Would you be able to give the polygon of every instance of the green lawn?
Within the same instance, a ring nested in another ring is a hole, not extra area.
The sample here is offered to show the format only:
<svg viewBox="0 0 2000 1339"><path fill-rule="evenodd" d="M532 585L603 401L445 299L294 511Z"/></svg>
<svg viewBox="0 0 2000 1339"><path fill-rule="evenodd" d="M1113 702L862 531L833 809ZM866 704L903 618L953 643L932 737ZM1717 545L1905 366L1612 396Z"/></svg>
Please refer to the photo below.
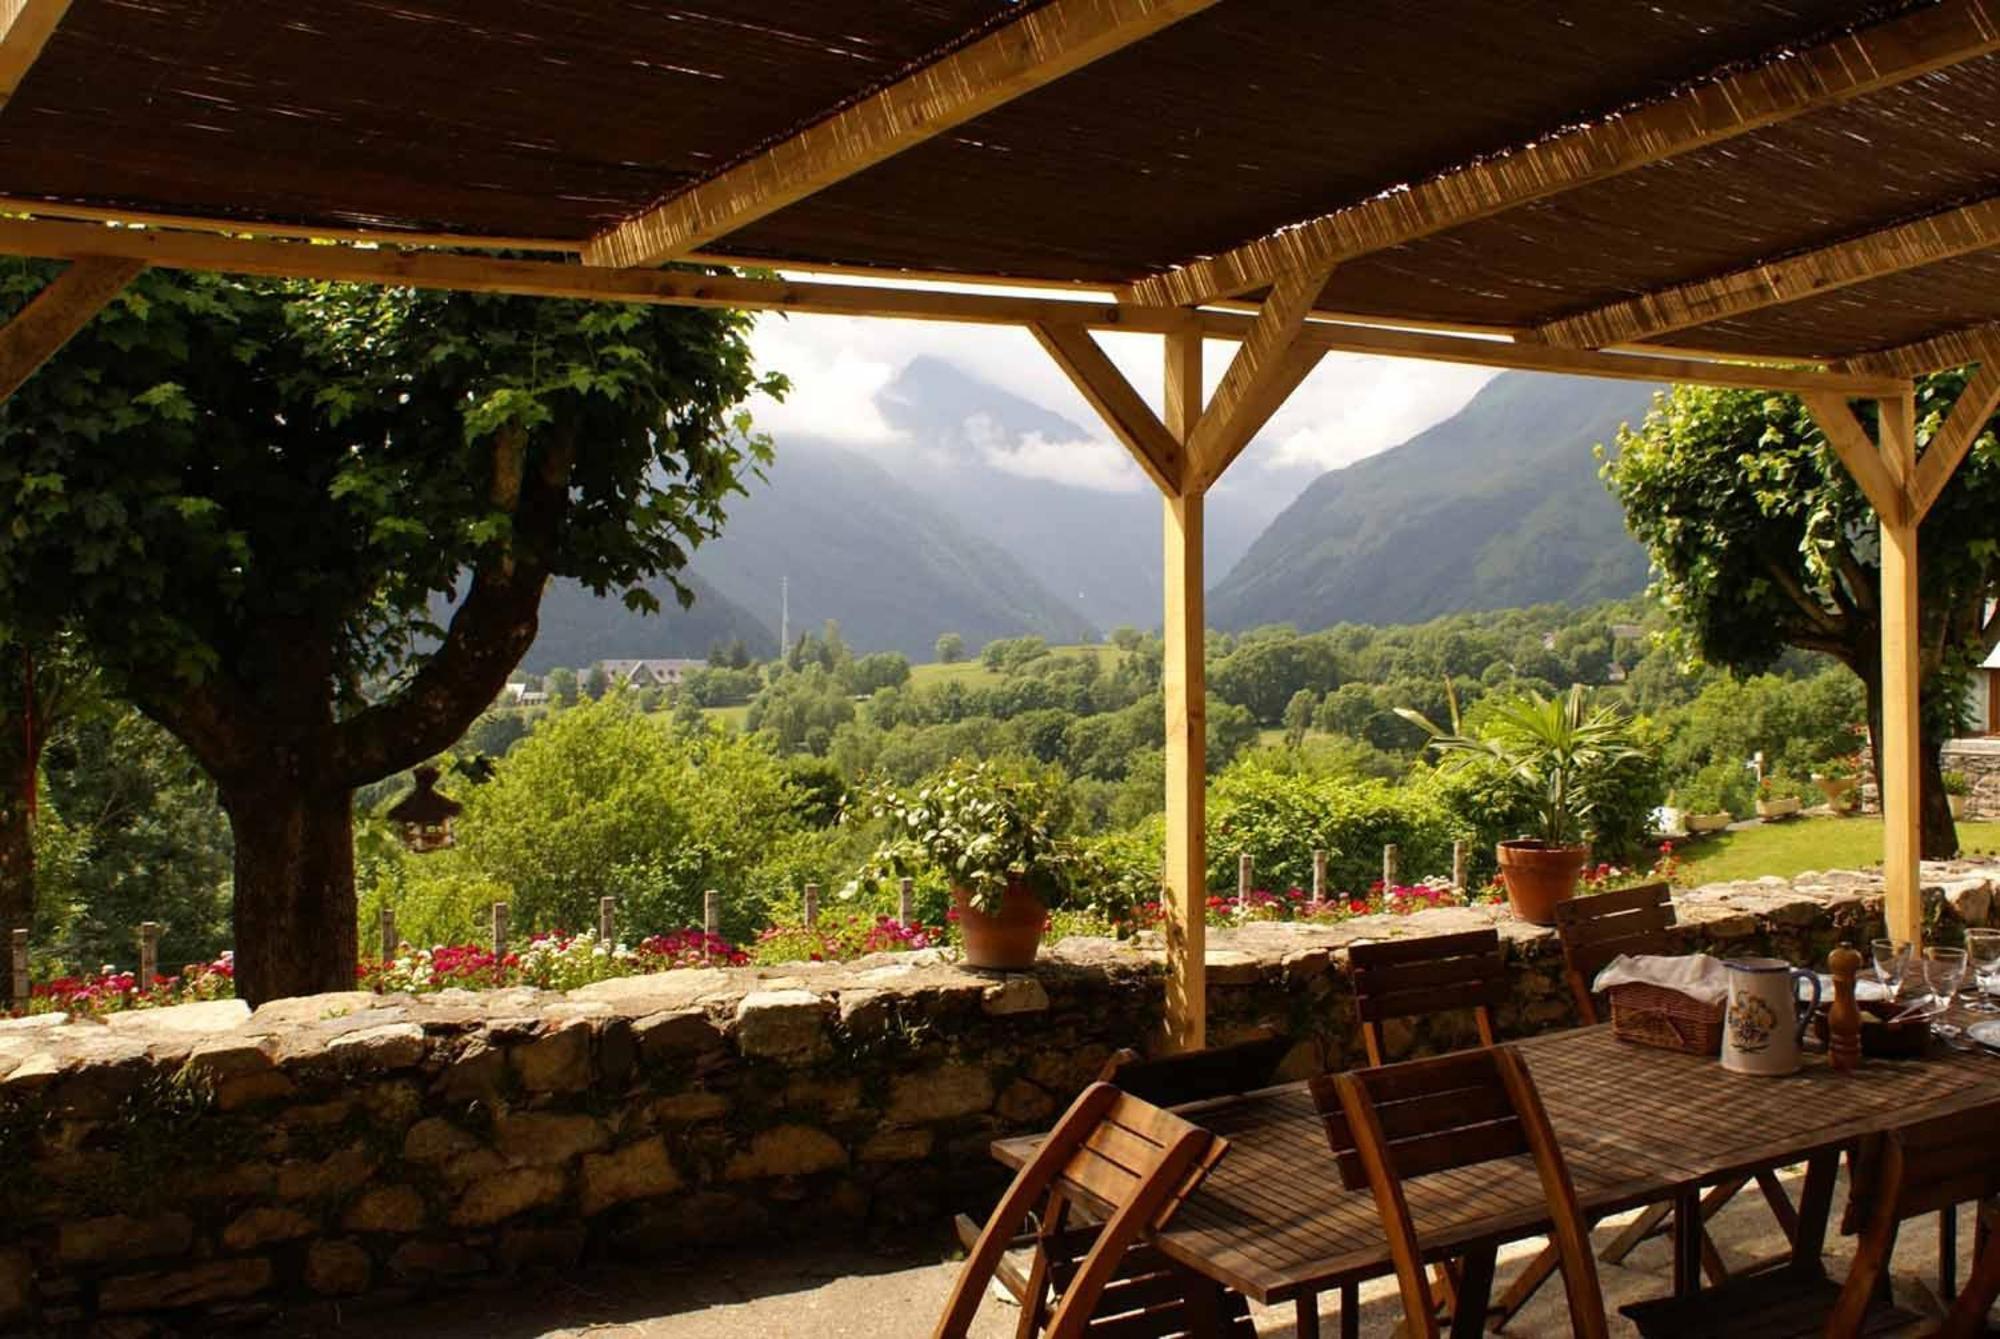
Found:
<svg viewBox="0 0 2000 1339"><path fill-rule="evenodd" d="M911 686L933 685L956 680L964 683L969 687L987 686L1001 681L1002 676L986 667L976 658L950 664L936 662L912 665ZM1088 644L1058 645L1050 647L1051 654L1059 656L1095 655L1103 668L1110 669L1120 652L1110 644Z"/></svg>
<svg viewBox="0 0 2000 1339"><path fill-rule="evenodd" d="M1683 886L1773 875L1789 877L1808 870L1853 869L1879 865L1883 854L1880 818L1855 817L1851 818L1803 818L1686 840L1678 844L1684 867L1678 881ZM2000 852L2000 822L1961 822L1958 826L1959 839L1966 854Z"/></svg>
<svg viewBox="0 0 2000 1339"><path fill-rule="evenodd" d="M738 731L743 730L749 708L747 703L738 705L705 708L705 714L711 722L720 722Z"/></svg>

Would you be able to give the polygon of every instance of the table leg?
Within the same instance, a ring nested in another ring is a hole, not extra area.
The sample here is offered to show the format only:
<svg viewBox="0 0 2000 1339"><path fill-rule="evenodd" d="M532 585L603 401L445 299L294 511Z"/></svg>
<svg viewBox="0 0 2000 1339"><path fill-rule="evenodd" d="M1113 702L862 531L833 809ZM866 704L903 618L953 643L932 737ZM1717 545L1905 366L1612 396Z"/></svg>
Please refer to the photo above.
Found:
<svg viewBox="0 0 2000 1339"><path fill-rule="evenodd" d="M1938 1227L1938 1270L1940 1297L1948 1305L1957 1293L1957 1267L1958 1245L1957 1238L1958 1206L1954 1204L1941 1209Z"/></svg>
<svg viewBox="0 0 2000 1339"><path fill-rule="evenodd" d="M1676 1192L1673 1201L1673 1273L1674 1295L1678 1297L1691 1296L1700 1290L1703 1259L1702 1248L1704 1235L1699 1187L1689 1186Z"/></svg>
<svg viewBox="0 0 2000 1339"><path fill-rule="evenodd" d="M1342 1285L1341 1291L1340 1310L1341 1339L1359 1339L1359 1283L1349 1282Z"/></svg>
<svg viewBox="0 0 2000 1339"><path fill-rule="evenodd" d="M1295 1339L1320 1339L1318 1296L1312 1292L1304 1292L1296 1300Z"/></svg>
<svg viewBox="0 0 2000 1339"><path fill-rule="evenodd" d="M1219 1336L1221 1332L1221 1287L1209 1279L1190 1273L1185 1280L1184 1296L1186 1309L1187 1331L1190 1336Z"/></svg>
<svg viewBox="0 0 2000 1339"><path fill-rule="evenodd" d="M1838 1149L1815 1153L1807 1162L1807 1171L1798 1206L1798 1220L1794 1239L1791 1269L1818 1277L1824 1274L1823 1251L1840 1157Z"/></svg>
<svg viewBox="0 0 2000 1339"><path fill-rule="evenodd" d="M1497 1244L1488 1243L1472 1248L1462 1259L1460 1276L1451 1328L1452 1339L1479 1339L1484 1333L1496 1260Z"/></svg>

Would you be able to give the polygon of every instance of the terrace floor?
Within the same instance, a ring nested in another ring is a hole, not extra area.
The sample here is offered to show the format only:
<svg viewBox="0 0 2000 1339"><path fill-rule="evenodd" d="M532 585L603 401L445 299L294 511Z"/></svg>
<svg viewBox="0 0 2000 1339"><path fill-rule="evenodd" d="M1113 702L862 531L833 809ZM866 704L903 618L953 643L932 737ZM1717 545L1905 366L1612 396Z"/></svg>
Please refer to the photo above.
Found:
<svg viewBox="0 0 2000 1339"><path fill-rule="evenodd" d="M366 1334L372 1339L870 1339L928 1335L957 1269L956 1262L912 1248L878 1251L858 1249L761 1256L737 1253L655 1265L594 1268L559 1278L515 1282L389 1311L339 1317L285 1330L306 1337ZM1598 1265L1616 1336L1636 1333L1616 1312L1618 1305L1667 1292L1671 1269L1663 1239L1635 1251L1622 1266ZM1725 1258L1739 1263L1780 1252L1783 1240L1753 1188L1718 1215L1712 1227ZM1936 1279L1937 1235L1934 1215L1907 1223L1894 1258L1898 1302L1916 1311L1928 1309ZM1569 1334L1561 1283L1553 1280L1506 1331L1517 1336ZM1389 1336L1401 1318L1392 1278L1363 1287L1363 1335ZM1014 1333L1017 1310L990 1298L973 1331L974 1339L1001 1339ZM1291 1308L1258 1313L1259 1335L1288 1339L1293 1333ZM1829 1233L1828 1269L1844 1274L1854 1240ZM1502 1255L1501 1287L1540 1245L1522 1242ZM1960 1254L1970 1256L1970 1212L1961 1218ZM1796 1199L1800 1168L1785 1177ZM1333 1298L1326 1298L1327 1320L1338 1314ZM1600 1228L1597 1241L1609 1240L1609 1228ZM1833 1217L1837 1226L1845 1183Z"/></svg>

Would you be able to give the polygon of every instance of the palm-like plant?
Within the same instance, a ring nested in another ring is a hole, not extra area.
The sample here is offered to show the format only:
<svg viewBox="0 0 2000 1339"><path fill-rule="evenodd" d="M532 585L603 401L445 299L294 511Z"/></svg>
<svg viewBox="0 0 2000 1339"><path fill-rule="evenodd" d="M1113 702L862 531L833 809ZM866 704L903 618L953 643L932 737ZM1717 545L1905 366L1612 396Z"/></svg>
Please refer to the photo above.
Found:
<svg viewBox="0 0 2000 1339"><path fill-rule="evenodd" d="M1627 716L1612 706L1591 707L1582 685L1574 685L1566 696L1552 700L1533 692L1494 706L1476 734L1464 734L1453 695L1451 729L1442 728L1411 708L1397 708L1398 714L1425 730L1444 767L1455 768L1486 761L1499 765L1535 815L1536 836L1551 848L1577 844L1596 806L1599 786L1617 766L1642 755L1631 741Z"/></svg>

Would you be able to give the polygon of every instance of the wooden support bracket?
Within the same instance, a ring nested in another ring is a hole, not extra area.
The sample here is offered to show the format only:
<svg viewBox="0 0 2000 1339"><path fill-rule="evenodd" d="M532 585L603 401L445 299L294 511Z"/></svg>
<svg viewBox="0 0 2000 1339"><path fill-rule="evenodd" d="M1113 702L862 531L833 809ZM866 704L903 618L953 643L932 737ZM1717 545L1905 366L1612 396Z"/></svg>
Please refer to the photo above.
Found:
<svg viewBox="0 0 2000 1339"><path fill-rule="evenodd" d="M73 261L0 331L0 401L10 397L31 375L50 359L145 268L143 262L129 259L84 257Z"/></svg>

